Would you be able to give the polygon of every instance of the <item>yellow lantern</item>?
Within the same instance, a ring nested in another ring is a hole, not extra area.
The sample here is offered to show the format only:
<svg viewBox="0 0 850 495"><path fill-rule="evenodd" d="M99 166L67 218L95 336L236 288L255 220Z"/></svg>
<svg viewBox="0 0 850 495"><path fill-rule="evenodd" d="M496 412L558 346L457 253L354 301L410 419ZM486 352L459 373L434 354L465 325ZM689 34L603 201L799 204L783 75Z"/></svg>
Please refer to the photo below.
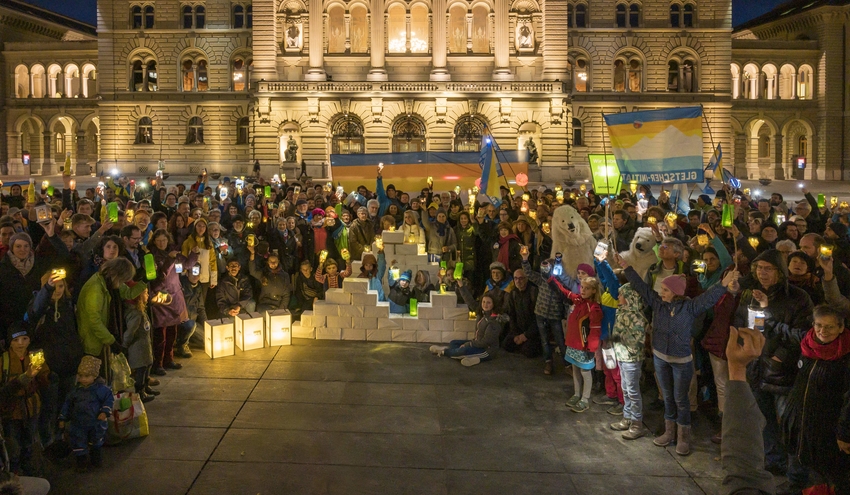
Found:
<svg viewBox="0 0 850 495"><path fill-rule="evenodd" d="M833 254L834 246L830 245L822 245L820 248L820 255L825 258L830 258Z"/></svg>
<svg viewBox="0 0 850 495"><path fill-rule="evenodd" d="M698 243L699 245L704 247L709 245L709 238L707 234L699 234L697 235Z"/></svg>
<svg viewBox="0 0 850 495"><path fill-rule="evenodd" d="M406 240L406 244L416 244L416 239L415 235L411 232L412 233L409 233L407 238Z"/></svg>
<svg viewBox="0 0 850 495"><path fill-rule="evenodd" d="M584 184L580 184L579 189L581 193L585 193L587 189L586 185Z"/></svg>
<svg viewBox="0 0 850 495"><path fill-rule="evenodd" d="M327 250L322 250L321 252L320 250L320 255L319 259L320 263L324 263L327 258L328 254Z"/></svg>
<svg viewBox="0 0 850 495"><path fill-rule="evenodd" d="M262 314L256 313L241 313L236 316L235 327L236 346L243 351L247 351L262 348L264 347L264 320Z"/></svg>
<svg viewBox="0 0 850 495"><path fill-rule="evenodd" d="M49 205L40 205L36 207L37 219L38 223L46 222L50 222L52 218L52 211Z"/></svg>
<svg viewBox="0 0 850 495"><path fill-rule="evenodd" d="M391 225L389 229L390 232L394 232L396 231L396 227L393 225Z"/></svg>
<svg viewBox="0 0 850 495"><path fill-rule="evenodd" d="M205 321L205 351L208 356L213 359L235 355L235 339L234 320L231 318L216 320L209 320Z"/></svg>
<svg viewBox="0 0 850 495"><path fill-rule="evenodd" d="M534 219L536 219L536 211L534 210L530 210L528 213L529 218Z"/></svg>
<svg viewBox="0 0 850 495"><path fill-rule="evenodd" d="M474 311L469 311L469 314L468 319L472 321L475 321L477 318L476 312Z"/></svg>
<svg viewBox="0 0 850 495"><path fill-rule="evenodd" d="M381 236L376 236L375 241L375 245L376 247L379 251L383 249L383 240Z"/></svg>
<svg viewBox="0 0 850 495"><path fill-rule="evenodd" d="M637 188L638 186L636 182L631 182L629 186L631 193L634 194L637 192Z"/></svg>
<svg viewBox="0 0 850 495"><path fill-rule="evenodd" d="M528 193L524 193L522 196L522 200L525 202L529 201L530 199L530 195Z"/></svg>
<svg viewBox="0 0 850 495"><path fill-rule="evenodd" d="M838 205L838 198L835 196L831 196L830 201L830 208L833 209Z"/></svg>
<svg viewBox="0 0 850 495"><path fill-rule="evenodd" d="M426 244L424 243L421 243L417 244L417 254L420 255L425 255L426 253Z"/></svg>
<svg viewBox="0 0 850 495"><path fill-rule="evenodd" d="M753 249L757 249L760 243L760 241L758 237L748 237L748 242Z"/></svg>
<svg viewBox="0 0 850 495"><path fill-rule="evenodd" d="M748 198L751 194L751 192L750 188L744 188L743 191L744 195L748 196Z"/></svg>
<svg viewBox="0 0 850 495"><path fill-rule="evenodd" d="M265 331L266 346L276 346L291 345L292 341L291 327L292 317L290 312L285 309L278 309L280 310L268 311L265 312L265 321L266 333Z"/></svg>
<svg viewBox="0 0 850 495"><path fill-rule="evenodd" d="M543 222L542 227L542 231L547 235L551 233L551 228L549 222Z"/></svg>
<svg viewBox="0 0 850 495"><path fill-rule="evenodd" d="M652 226L657 224L657 219L653 216L651 216L646 219L647 226L648 225Z"/></svg>

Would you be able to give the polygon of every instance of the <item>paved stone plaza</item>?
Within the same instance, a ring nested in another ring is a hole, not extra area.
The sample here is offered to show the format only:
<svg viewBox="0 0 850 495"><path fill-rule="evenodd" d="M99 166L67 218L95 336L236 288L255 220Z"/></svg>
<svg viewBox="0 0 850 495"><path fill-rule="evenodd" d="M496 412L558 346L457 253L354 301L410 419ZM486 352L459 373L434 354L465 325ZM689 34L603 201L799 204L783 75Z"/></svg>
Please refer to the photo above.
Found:
<svg viewBox="0 0 850 495"><path fill-rule="evenodd" d="M55 494L171 495L176 494L526 494L715 494L721 478L719 447L708 442L714 427L706 415L695 415L695 441L690 457L678 457L671 448L655 448L649 436L629 443L607 427L615 418L595 404L587 413L572 413L563 406L573 388L562 368L550 378L542 374L542 361L504 354L494 361L470 368L430 354L426 345L294 340L292 347L268 348L211 361L199 350L178 370L162 378L162 395L148 405L151 436L105 450L105 466L96 472L74 475L69 458L47 472ZM653 431L661 424L660 412L650 411L647 424Z"/></svg>

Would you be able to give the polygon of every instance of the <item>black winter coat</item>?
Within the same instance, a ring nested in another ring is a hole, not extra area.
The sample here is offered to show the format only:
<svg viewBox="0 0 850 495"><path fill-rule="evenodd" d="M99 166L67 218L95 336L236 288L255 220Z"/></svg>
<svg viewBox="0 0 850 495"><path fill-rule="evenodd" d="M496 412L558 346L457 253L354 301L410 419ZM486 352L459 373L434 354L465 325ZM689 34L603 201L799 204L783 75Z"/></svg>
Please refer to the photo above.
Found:
<svg viewBox="0 0 850 495"><path fill-rule="evenodd" d="M0 298L0 328L4 333L14 321L22 321L35 291L39 290L41 286L40 279L45 269L44 260L35 259L33 267L26 276L22 275L9 258L14 255L9 250L0 261L0 290L3 294Z"/></svg>
<svg viewBox="0 0 850 495"><path fill-rule="evenodd" d="M253 298L252 290L250 282L247 276L240 274L234 278L227 273L219 282L216 288L216 297L217 305L223 317L226 317L228 312L236 305Z"/></svg>
<svg viewBox="0 0 850 495"><path fill-rule="evenodd" d="M30 349L42 348L51 370L64 377L75 375L79 364L84 354L83 346L77 330L75 311L72 301L68 297L64 297L56 303L52 299L55 289L46 283L37 293L29 307L27 314L31 328L35 328Z"/></svg>
<svg viewBox="0 0 850 495"><path fill-rule="evenodd" d="M260 283L260 293L257 299L257 305L256 310L261 313L267 310L288 309L290 298L292 291L289 274L281 269L277 273L273 273L266 267L259 267L258 264L264 262L261 260L249 261L250 275Z"/></svg>

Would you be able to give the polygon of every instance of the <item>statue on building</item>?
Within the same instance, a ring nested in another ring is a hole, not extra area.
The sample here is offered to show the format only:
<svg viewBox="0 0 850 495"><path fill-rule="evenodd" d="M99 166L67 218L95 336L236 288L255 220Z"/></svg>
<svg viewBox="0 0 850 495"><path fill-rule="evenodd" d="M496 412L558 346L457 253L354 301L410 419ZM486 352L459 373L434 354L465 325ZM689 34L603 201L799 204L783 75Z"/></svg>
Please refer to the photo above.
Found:
<svg viewBox="0 0 850 495"><path fill-rule="evenodd" d="M292 24L287 28L286 35L286 47L292 49L300 48L300 41L301 31L298 25Z"/></svg>
<svg viewBox="0 0 850 495"><path fill-rule="evenodd" d="M528 165L535 165L538 163L539 157L536 144L533 142L533 138L529 138L525 145L528 152Z"/></svg>
<svg viewBox="0 0 850 495"><path fill-rule="evenodd" d="M285 162L297 162L297 157L298 145L294 137L290 135L287 144L287 148L285 152Z"/></svg>
<svg viewBox="0 0 850 495"><path fill-rule="evenodd" d="M533 32L531 28L528 23L524 23L518 27L518 34L517 38L518 42L518 48L522 48L529 49L533 48Z"/></svg>

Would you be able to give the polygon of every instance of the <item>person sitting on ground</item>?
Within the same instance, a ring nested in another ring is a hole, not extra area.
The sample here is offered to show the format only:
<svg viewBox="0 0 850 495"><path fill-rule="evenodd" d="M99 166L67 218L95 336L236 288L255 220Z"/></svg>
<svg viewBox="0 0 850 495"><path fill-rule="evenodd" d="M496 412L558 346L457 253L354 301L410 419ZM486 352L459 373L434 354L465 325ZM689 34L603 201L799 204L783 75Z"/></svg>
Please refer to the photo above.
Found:
<svg viewBox="0 0 850 495"><path fill-rule="evenodd" d="M443 356L461 360L461 364L467 367L474 366L483 361L489 360L496 356L499 350L499 338L503 327L509 320L507 315L498 313L493 300L489 295L485 294L479 302L475 300L472 294L464 284L462 280L458 280L458 290L466 302L470 310L475 312L477 317L475 334L473 340L453 340L446 346L435 345L430 347L430 351L438 356Z"/></svg>
<svg viewBox="0 0 850 495"><path fill-rule="evenodd" d="M249 274L260 283L260 293L257 299L256 310L260 313L288 308L292 291L290 275L282 269L279 257L276 253L269 254L263 267L258 267L255 258L255 246L247 246L250 253L249 264Z"/></svg>
<svg viewBox="0 0 850 495"><path fill-rule="evenodd" d="M216 289L217 293L216 298L219 310L222 315L233 317L241 313L251 313L255 311L256 303L253 299L252 289L247 275L241 273L241 266L238 260L234 258L227 262L227 273L219 283Z"/></svg>

